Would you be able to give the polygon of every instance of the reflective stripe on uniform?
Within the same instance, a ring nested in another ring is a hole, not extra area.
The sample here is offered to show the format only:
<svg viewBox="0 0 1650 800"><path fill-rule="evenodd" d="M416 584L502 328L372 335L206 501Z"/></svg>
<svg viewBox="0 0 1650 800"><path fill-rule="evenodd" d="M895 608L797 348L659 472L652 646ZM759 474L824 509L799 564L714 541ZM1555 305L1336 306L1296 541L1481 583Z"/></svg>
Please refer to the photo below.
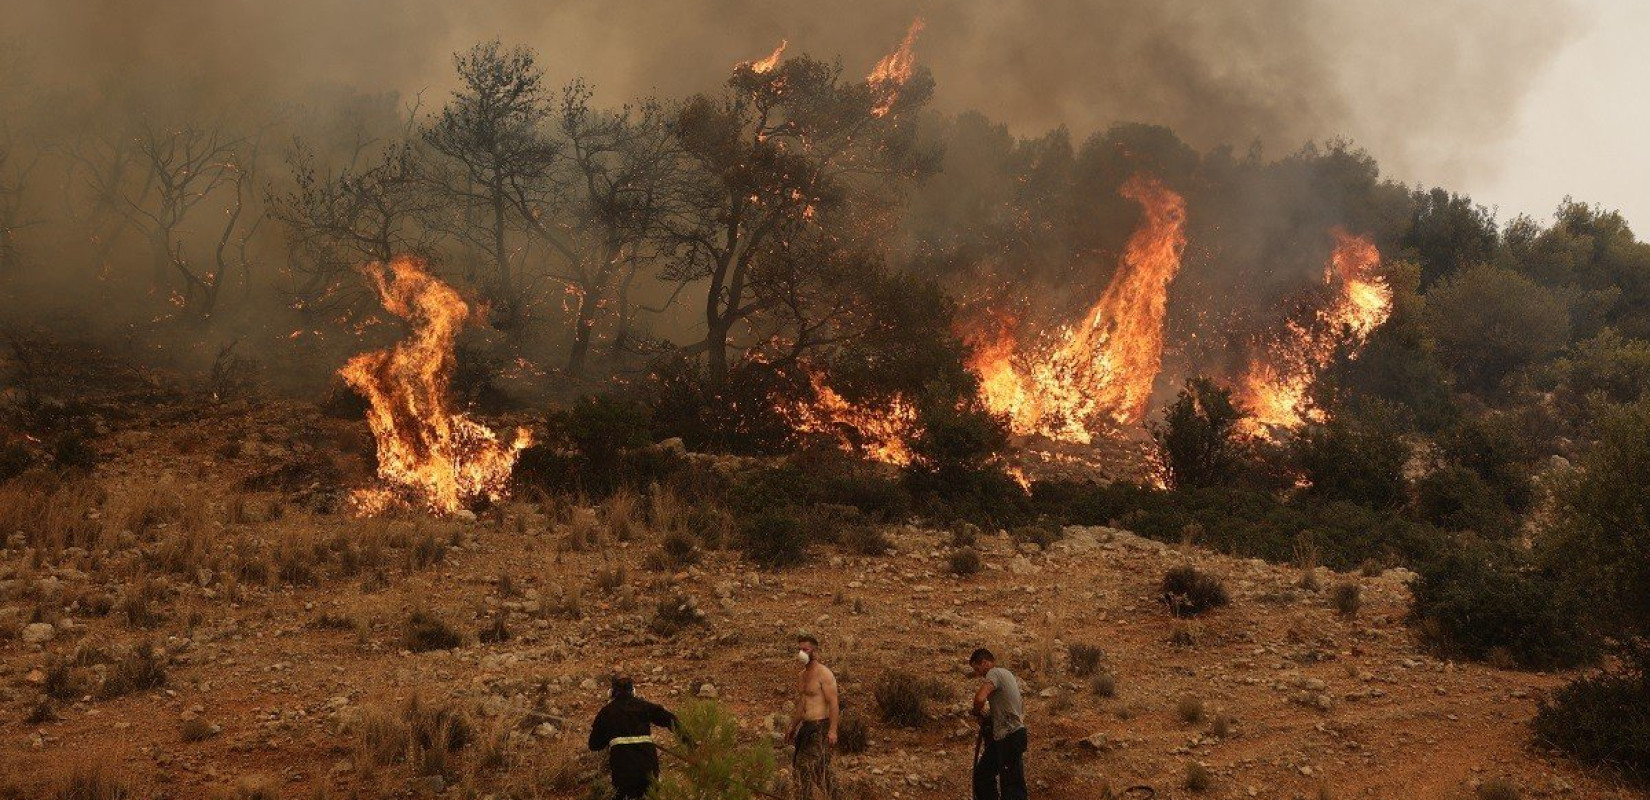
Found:
<svg viewBox="0 0 1650 800"><path fill-rule="evenodd" d="M652 744L653 742L650 735L643 735L639 736L615 737L609 741L609 746L636 744Z"/></svg>

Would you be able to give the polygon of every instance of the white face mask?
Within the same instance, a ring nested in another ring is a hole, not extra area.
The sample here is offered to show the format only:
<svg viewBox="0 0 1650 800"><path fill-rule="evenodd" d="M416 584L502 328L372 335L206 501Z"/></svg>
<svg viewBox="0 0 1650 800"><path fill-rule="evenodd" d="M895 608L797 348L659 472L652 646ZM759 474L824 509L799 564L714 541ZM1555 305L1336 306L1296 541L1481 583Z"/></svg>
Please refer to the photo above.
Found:
<svg viewBox="0 0 1650 800"><path fill-rule="evenodd" d="M811 657L806 651L798 650L796 654L797 659L800 663L805 665L811 663Z"/></svg>

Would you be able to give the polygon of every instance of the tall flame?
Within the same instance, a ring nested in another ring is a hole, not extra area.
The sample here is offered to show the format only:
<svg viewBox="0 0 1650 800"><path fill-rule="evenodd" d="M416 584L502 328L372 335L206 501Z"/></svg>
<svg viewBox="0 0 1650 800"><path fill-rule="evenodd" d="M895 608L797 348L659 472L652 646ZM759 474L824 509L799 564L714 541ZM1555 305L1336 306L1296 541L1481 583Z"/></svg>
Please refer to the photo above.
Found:
<svg viewBox="0 0 1650 800"><path fill-rule="evenodd" d="M1161 361L1168 286L1178 272L1185 243L1185 200L1156 179L1138 174L1125 183L1119 193L1142 206L1145 218L1129 239L1118 271L1080 324L1060 329L1040 352L1021 354L1014 339L1004 336L977 347L969 364L981 378L981 399L992 412L1007 415L1012 429L1019 434L1039 434L1058 440L1090 444L1096 423L1134 424L1144 417Z"/></svg>
<svg viewBox="0 0 1650 800"><path fill-rule="evenodd" d="M788 45L788 41L783 39L768 57L759 60L740 63L737 67L748 69L757 74L765 74L773 70L777 65Z"/></svg>
<svg viewBox="0 0 1650 800"><path fill-rule="evenodd" d="M520 450L531 444L529 432L520 428L511 444L502 444L491 430L454 410L449 388L455 363L454 344L458 331L471 315L467 305L453 288L431 275L419 260L401 255L386 265L375 261L363 267L386 310L410 323L412 335L387 349L357 354L340 369L340 375L369 401L367 420L376 440L379 486L355 491L351 496L358 514L372 515L398 505L417 505L439 514L457 512L465 503L483 497L496 501L505 497L508 479Z"/></svg>
<svg viewBox="0 0 1650 800"><path fill-rule="evenodd" d="M790 409L792 426L798 433L822 435L836 442L839 449L873 460L900 466L910 465L914 457L909 444L919 432L916 408L898 394L880 406L857 405L844 398L827 384L822 374L814 372L809 375L815 397L812 403L798 403Z"/></svg>
<svg viewBox="0 0 1650 800"><path fill-rule="evenodd" d="M1253 361L1238 388L1238 398L1252 412L1251 432L1265 436L1276 430L1294 430L1309 420L1321 421L1322 411L1311 406L1309 393L1319 374L1330 363L1338 346L1344 342L1359 347L1390 314L1393 291L1379 274L1381 255L1368 236L1353 235L1338 227L1330 232L1336 243L1323 279L1333 292L1333 298L1306 321L1291 320L1264 350L1263 357Z"/></svg>
<svg viewBox="0 0 1650 800"><path fill-rule="evenodd" d="M914 19L900 45L892 52L880 60L866 79L878 100L871 112L875 117L882 117L888 114L898 99L902 88L912 75L915 66L914 45L918 35L924 27L924 22L920 17Z"/></svg>

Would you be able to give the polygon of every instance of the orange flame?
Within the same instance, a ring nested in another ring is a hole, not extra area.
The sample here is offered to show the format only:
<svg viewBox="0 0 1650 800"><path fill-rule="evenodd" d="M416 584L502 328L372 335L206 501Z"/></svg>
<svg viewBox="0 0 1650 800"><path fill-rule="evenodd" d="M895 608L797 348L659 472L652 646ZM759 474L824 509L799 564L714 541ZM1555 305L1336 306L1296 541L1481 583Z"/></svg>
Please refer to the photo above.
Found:
<svg viewBox="0 0 1650 800"><path fill-rule="evenodd" d="M367 421L376 441L380 486L356 490L351 497L358 514L369 516L399 505L420 505L439 515L458 511L468 502L482 497L496 501L505 498L508 479L520 450L530 445L530 432L520 428L511 444L502 444L491 430L454 410L449 388L455 363L454 340L471 311L455 290L430 274L419 260L401 255L386 265L374 262L362 267L387 311L408 321L412 334L390 348L354 355L339 374L368 400Z"/></svg>
<svg viewBox="0 0 1650 800"><path fill-rule="evenodd" d="M915 65L913 49L916 38L925 25L921 17L915 18L900 45L892 52L880 60L866 79L878 100L871 112L876 117L886 116L896 102L904 85L912 75Z"/></svg>
<svg viewBox="0 0 1650 800"><path fill-rule="evenodd" d="M793 427L798 433L822 435L835 441L843 452L856 453L867 459L902 466L910 465L914 457L909 444L919 432L916 408L898 394L881 407L862 406L849 402L830 387L820 373L814 371L809 377L816 399L813 403L798 403L790 409Z"/></svg>
<svg viewBox="0 0 1650 800"><path fill-rule="evenodd" d="M1119 193L1141 205L1145 213L1141 226L1131 235L1117 273L1080 325L1063 327L1053 337L1053 344L1036 353L1019 355L1016 341L1006 336L976 349L970 365L981 378L981 400L995 413L1006 415L1014 432L1085 444L1092 442L1091 431L1097 423L1133 424L1143 419L1161 362L1168 286L1178 272L1184 247L1185 200L1156 179L1138 174L1125 183Z"/></svg>
<svg viewBox="0 0 1650 800"><path fill-rule="evenodd" d="M1278 430L1294 430L1308 421L1322 421L1322 411L1311 406L1309 393L1319 373L1329 364L1338 346L1344 342L1359 347L1390 314L1393 290L1378 273L1382 256L1368 236L1353 235L1338 227L1330 231L1336 243L1323 279L1335 292L1333 299L1308 321L1290 321L1266 349L1264 357L1253 362L1236 391L1240 400L1251 411L1250 432L1264 436Z"/></svg>
<svg viewBox="0 0 1650 800"><path fill-rule="evenodd" d="M788 41L783 39L769 56L759 60L742 62L736 66L736 69L748 69L757 74L765 74L773 70L777 65L788 45Z"/></svg>

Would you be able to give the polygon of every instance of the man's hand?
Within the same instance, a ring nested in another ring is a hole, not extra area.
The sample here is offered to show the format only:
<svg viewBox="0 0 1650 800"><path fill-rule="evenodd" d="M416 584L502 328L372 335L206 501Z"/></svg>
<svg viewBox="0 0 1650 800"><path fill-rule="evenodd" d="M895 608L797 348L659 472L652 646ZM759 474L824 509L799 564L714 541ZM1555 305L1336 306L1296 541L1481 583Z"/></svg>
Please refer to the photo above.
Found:
<svg viewBox="0 0 1650 800"><path fill-rule="evenodd" d="M838 737L837 731L833 729L827 733L827 743L833 746L837 743Z"/></svg>

